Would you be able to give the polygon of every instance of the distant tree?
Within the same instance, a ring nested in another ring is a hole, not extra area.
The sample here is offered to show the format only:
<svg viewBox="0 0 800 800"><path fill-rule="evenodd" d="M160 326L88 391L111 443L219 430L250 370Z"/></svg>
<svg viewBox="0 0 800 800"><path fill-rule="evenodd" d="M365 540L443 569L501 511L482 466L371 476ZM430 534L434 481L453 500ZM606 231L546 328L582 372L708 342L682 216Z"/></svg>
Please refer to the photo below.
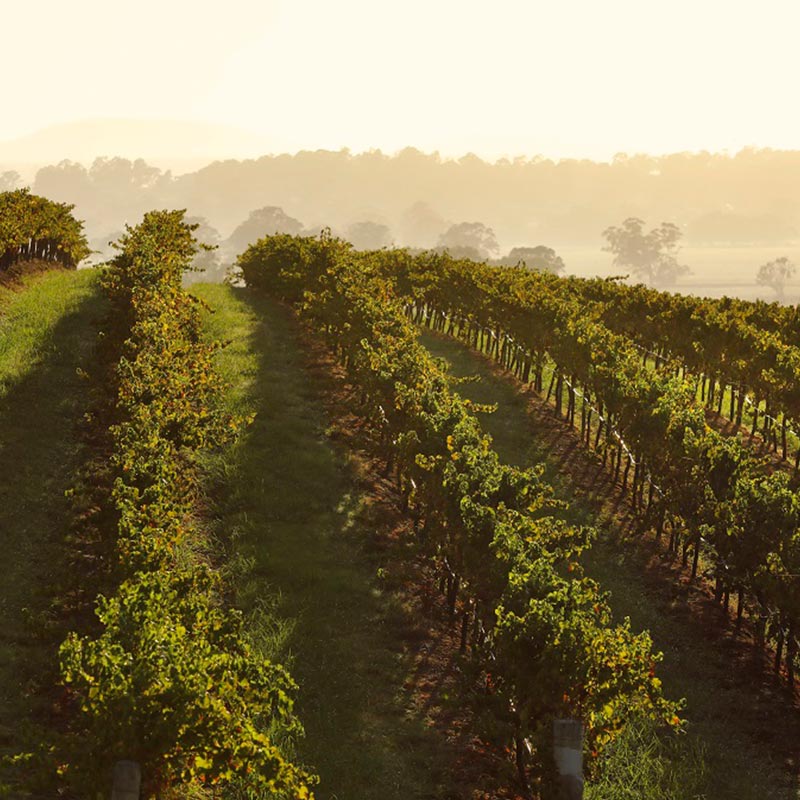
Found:
<svg viewBox="0 0 800 800"><path fill-rule="evenodd" d="M450 254L456 257L470 257L479 260L487 259L500 250L494 231L482 223L478 222L462 222L450 226L439 238L437 244L437 249L447 250ZM461 255L467 253L471 255Z"/></svg>
<svg viewBox="0 0 800 800"><path fill-rule="evenodd" d="M560 274L565 270L565 265L561 257L557 255L554 249L540 245L533 247L515 247L504 257L500 259L500 264L512 266L522 263L529 269L544 271Z"/></svg>
<svg viewBox="0 0 800 800"><path fill-rule="evenodd" d="M281 207L267 206L251 212L247 220L238 226L226 241L225 245L227 250L237 254L242 252L252 243L265 236L280 233L299 235L303 230L303 224L298 220L286 214Z"/></svg>
<svg viewBox="0 0 800 800"><path fill-rule="evenodd" d="M55 199L65 201L68 197L73 202L80 204L91 200L93 189L92 182L85 167L78 163L68 160L64 160L55 165L45 166L38 170L36 174L33 189L35 193Z"/></svg>
<svg viewBox="0 0 800 800"><path fill-rule="evenodd" d="M400 226L403 244L419 247L432 247L446 226L445 219L427 203L418 200L403 213Z"/></svg>
<svg viewBox="0 0 800 800"><path fill-rule="evenodd" d="M5 191L11 191L19 187L21 183L21 177L19 173L13 170L10 170L0 173L0 192Z"/></svg>
<svg viewBox="0 0 800 800"><path fill-rule="evenodd" d="M680 239L682 235L680 229L672 223L663 222L660 226L644 233L644 220L636 218L627 218L620 227L612 226L603 231L603 237L609 242L602 250L614 254L613 266L633 272L637 277L654 286L666 286L674 284L679 276L691 272L688 267L679 263L677 259Z"/></svg>
<svg viewBox="0 0 800 800"><path fill-rule="evenodd" d="M97 263L110 259L117 253L112 245L120 239L126 232L118 229L110 232L104 235L95 237L90 240L89 244L93 252L93 261Z"/></svg>
<svg viewBox="0 0 800 800"><path fill-rule="evenodd" d="M156 187L161 183L171 181L171 173L163 171L146 163L142 158L134 161L119 157L108 158L101 157L94 160L88 172L88 176L92 183L95 191L102 192L107 192L112 195L124 192L148 190Z"/></svg>
<svg viewBox="0 0 800 800"><path fill-rule="evenodd" d="M354 223L347 228L346 235L347 240L351 242L357 250L375 250L392 246L392 234L390 228L386 225L371 221L363 221Z"/></svg>
<svg viewBox="0 0 800 800"><path fill-rule="evenodd" d="M793 277L796 271L796 265L786 257L782 257L761 265L759 269L756 278L756 283L765 286L772 288L775 292L779 301L784 301L786 283Z"/></svg>
<svg viewBox="0 0 800 800"><path fill-rule="evenodd" d="M185 273L184 284L200 282L220 282L224 278L225 268L218 249L221 242L221 237L218 231L203 217L186 217L185 223L198 225L194 235L198 242L205 247L198 252L192 262L192 272Z"/></svg>

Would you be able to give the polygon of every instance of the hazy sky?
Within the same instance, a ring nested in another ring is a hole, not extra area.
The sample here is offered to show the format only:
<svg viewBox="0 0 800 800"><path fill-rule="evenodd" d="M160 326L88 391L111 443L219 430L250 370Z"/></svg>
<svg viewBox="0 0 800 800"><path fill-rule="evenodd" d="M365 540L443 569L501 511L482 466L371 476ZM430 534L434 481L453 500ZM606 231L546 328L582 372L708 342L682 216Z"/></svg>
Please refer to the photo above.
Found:
<svg viewBox="0 0 800 800"><path fill-rule="evenodd" d="M262 134L267 151L350 147L354 152L377 147L390 152L409 145L446 154L582 156L606 159L619 151L736 150L745 145L800 148L800 111L798 104L800 5L796 0L670 0L480 0L258 0L138 0L134 3L105 0L3 0L0 69L4 78L0 141L55 123L94 117L170 118L221 122Z"/></svg>

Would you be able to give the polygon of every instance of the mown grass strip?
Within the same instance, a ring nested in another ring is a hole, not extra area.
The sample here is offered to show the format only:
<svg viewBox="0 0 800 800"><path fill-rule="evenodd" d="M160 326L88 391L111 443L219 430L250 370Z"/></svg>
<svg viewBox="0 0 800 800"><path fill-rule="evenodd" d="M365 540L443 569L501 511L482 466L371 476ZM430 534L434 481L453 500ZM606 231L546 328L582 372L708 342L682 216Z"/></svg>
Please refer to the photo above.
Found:
<svg viewBox="0 0 800 800"><path fill-rule="evenodd" d="M363 492L353 480L344 455L331 445L316 380L305 368L306 358L296 324L284 306L248 291L200 284L191 289L215 310L205 321L206 337L229 340L229 345L217 356L216 365L229 387L225 400L229 413L257 416L238 443L208 463L219 529L234 533L236 603L248 611L251 634L271 657L290 658L292 673L300 685L296 708L307 735L298 745L301 759L312 764L322 779L315 792L318 798L404 800L411 797L445 798L450 796L444 772L453 755L421 715L409 707L405 684L411 666L403 641L409 623L397 599L383 590L373 561L363 547L375 533Z"/></svg>
<svg viewBox="0 0 800 800"><path fill-rule="evenodd" d="M3 550L3 575L0 584L0 753L15 752L22 747L21 737L33 724L45 724L58 670L57 652L64 624L56 603L70 571L63 538L69 527L69 505L63 494L70 486L80 458L81 440L78 424L87 406L86 383L76 371L87 368L97 339L93 321L103 313L106 305L98 290L95 272L56 271L26 278L12 290L0 287L0 534ZM0 784L11 780L0 765ZM22 796L20 787L16 787L13 796Z"/></svg>

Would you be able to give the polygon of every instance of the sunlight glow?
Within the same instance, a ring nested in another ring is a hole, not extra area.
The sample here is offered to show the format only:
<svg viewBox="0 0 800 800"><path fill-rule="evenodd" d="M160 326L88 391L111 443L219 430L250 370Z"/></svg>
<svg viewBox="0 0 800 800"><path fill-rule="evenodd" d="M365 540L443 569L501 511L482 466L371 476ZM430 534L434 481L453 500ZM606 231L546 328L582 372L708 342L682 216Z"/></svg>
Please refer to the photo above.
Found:
<svg viewBox="0 0 800 800"><path fill-rule="evenodd" d="M660 153L687 150L735 150L747 145L789 148L800 144L800 116L795 107L796 32L800 27L800 4L779 0L760 3L677 0L668 4L637 0L567 0L558 4L536 0L501 0L497 3L411 0L402 3L347 0L340 2L233 0L213 7L186 0L148 0L124 6L93 0L47 1L4 8L4 28L17 31L36 30L36 37L8 36L0 53L5 82L0 140L14 138L54 123L97 117L188 119L232 125L258 135L265 151L331 148L398 150L408 145L453 156L472 151L488 158L537 154L608 159L619 151Z"/></svg>

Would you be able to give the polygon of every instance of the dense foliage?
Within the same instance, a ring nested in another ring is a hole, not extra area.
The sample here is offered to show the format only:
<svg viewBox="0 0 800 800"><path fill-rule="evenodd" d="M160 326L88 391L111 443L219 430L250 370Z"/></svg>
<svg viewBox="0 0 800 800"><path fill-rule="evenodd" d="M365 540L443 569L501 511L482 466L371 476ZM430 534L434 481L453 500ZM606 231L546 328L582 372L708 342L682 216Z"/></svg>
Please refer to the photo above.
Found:
<svg viewBox="0 0 800 800"><path fill-rule="evenodd" d="M800 319L795 308L760 302L754 303L728 298L718 300L653 291L641 285L632 287L612 281L572 279L566 286L582 304L591 306L605 325L629 338L645 353L650 353L659 368L680 369L697 384L697 390L706 406L741 426L746 411L752 418L751 435L758 430L775 451L787 459L791 438L788 434L800 424ZM800 464L800 451L795 438L795 464Z"/></svg>
<svg viewBox="0 0 800 800"><path fill-rule="evenodd" d="M687 364L716 376L735 369L741 380L773 381L788 397L800 385L793 377L778 378L794 356L782 360L777 334L771 336L773 350L755 350L754 339L768 334L750 322L718 322L713 303L703 311L697 298L673 298L671 308L683 310L670 317L648 310L650 301L662 305L673 296L607 281L584 282L516 269L498 268L430 253L413 257L401 250L373 255L383 273L392 276L416 320L457 335L495 357L544 394L545 366L552 370L546 398L554 397L556 411L578 427L584 442L600 451L645 519L657 527L657 537L670 527L669 548L677 552L682 541L684 565L692 551L692 579L697 573L701 550L716 583L717 597L727 605L731 591L739 593L738 617L741 621L748 594L758 643L770 637L775 645L775 669L780 668L784 652L788 681L793 683L800 612L800 512L795 482L787 472L771 470L740 438L726 436L706 424L705 394L683 369L670 368L667 354L657 353L667 367L652 369L643 358L634 319L657 341L659 325L670 334L671 348L684 354ZM613 301L590 303L589 293L612 295ZM753 343L753 349L734 349L741 341ZM727 304L721 301L716 305L722 318ZM757 305L750 314L764 313Z"/></svg>
<svg viewBox="0 0 800 800"><path fill-rule="evenodd" d="M118 588L112 596L98 598L99 633L86 636L71 634L61 647L62 674L80 708L74 738L80 742L64 771L81 792L106 790L112 764L121 758L141 763L146 798L193 784L222 788L231 784L278 797L309 798L310 777L286 758L275 741L301 732L292 710L293 681L284 669L267 661L246 638L241 613L227 606L222 578L204 554L208 549L197 506L200 495L197 455L201 449L221 446L235 434L240 422L221 413L215 399L222 385L211 364L215 348L199 342L199 310L195 301L181 289L181 276L198 248L181 212L148 212L141 224L122 237L119 253L102 278L113 308L103 339L117 359L113 371L115 424L111 427L113 487L107 499L110 537L116 538Z"/></svg>
<svg viewBox="0 0 800 800"><path fill-rule="evenodd" d="M486 701L516 747L518 769L525 778L528 743L532 746L537 768L547 774L550 731L553 717L577 716L586 724L588 753L596 756L624 730L628 718L641 714L678 726L677 706L663 698L655 667L658 660L648 634L634 634L628 621L614 625L606 598L598 585L583 574L578 558L591 539L589 531L568 526L557 514L559 506L537 469L521 470L501 463L468 402L450 391L447 376L420 344L392 283L381 276L388 254L357 255L344 243L325 236L315 239L280 235L261 239L238 258L241 272L248 285L291 301L336 350L362 395L361 414L376 422L384 452L410 505L419 518L418 543L441 572L452 612L460 615L463 650L471 642L475 659L486 670Z"/></svg>
<svg viewBox="0 0 800 800"><path fill-rule="evenodd" d="M22 261L38 260L58 263L66 267L74 267L89 255L90 251L83 230L83 223L75 219L72 214L73 205L53 202L43 197L31 194L26 188L13 191L0 192L0 272Z"/></svg>

